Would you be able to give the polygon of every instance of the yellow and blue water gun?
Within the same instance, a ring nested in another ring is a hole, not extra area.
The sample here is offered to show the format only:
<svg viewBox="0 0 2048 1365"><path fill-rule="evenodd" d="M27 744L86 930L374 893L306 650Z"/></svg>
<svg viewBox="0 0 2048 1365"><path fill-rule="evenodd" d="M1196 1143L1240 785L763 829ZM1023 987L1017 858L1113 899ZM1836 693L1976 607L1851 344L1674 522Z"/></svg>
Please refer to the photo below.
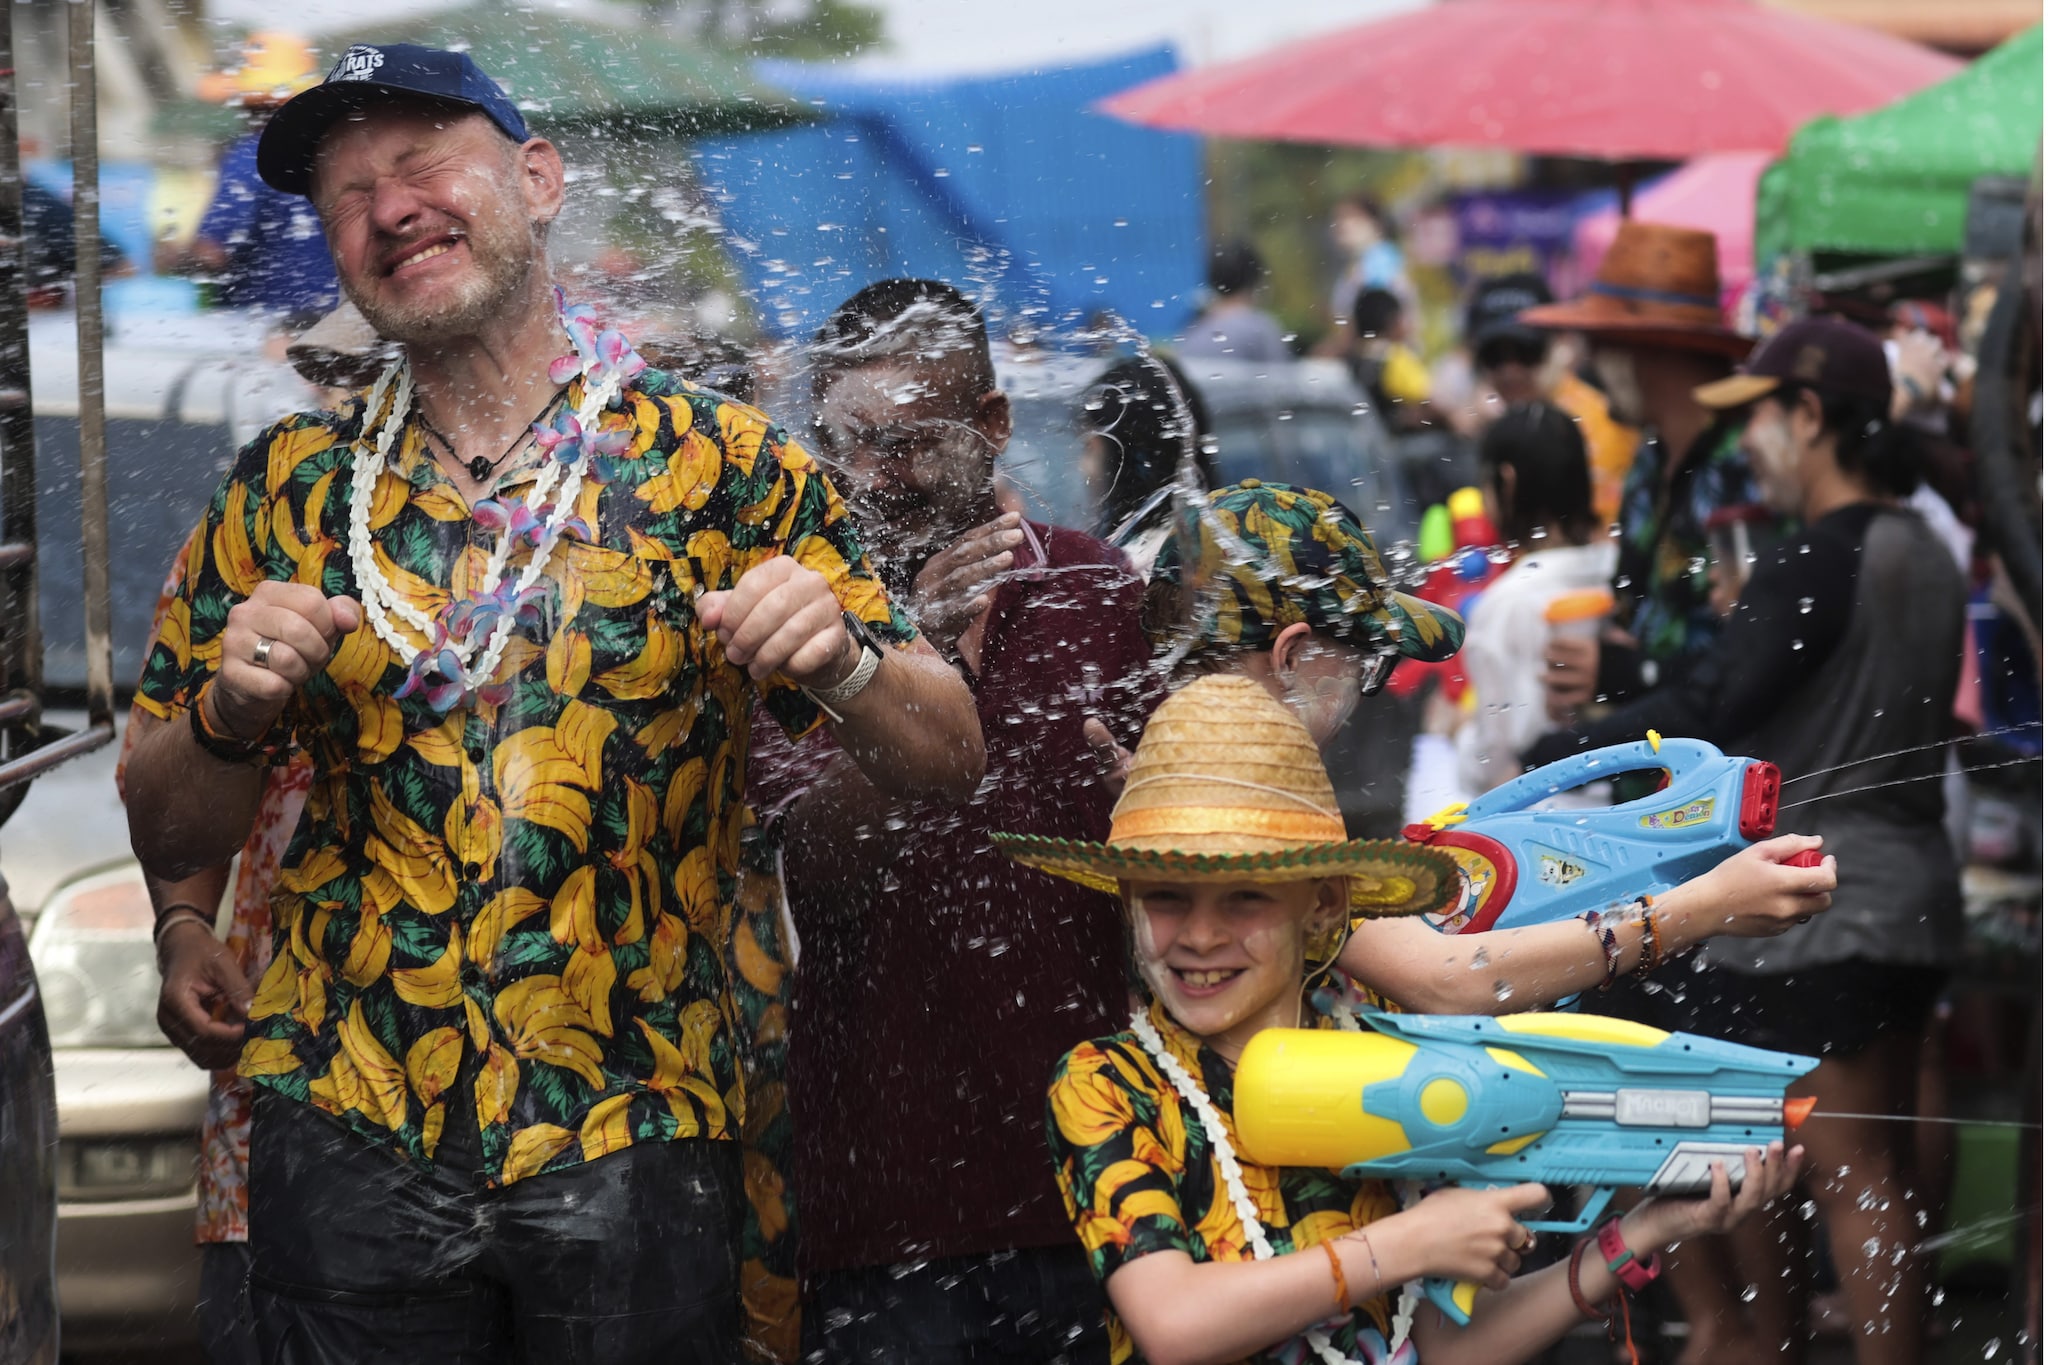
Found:
<svg viewBox="0 0 2048 1365"><path fill-rule="evenodd" d="M1467 804L1455 806L1403 831L1406 838L1450 853L1466 874L1465 894L1448 912L1429 918L1443 932L1477 932L1558 921L1666 890L1709 870L1729 856L1775 832L1781 783L1778 768L1769 762L1726 754L1703 741L1661 738L1653 734L1648 740L1589 751L1523 774ZM1650 770L1664 774L1661 789L1635 800L1596 809L1532 810L1544 800L1592 783ZM1817 865L1817 854L1793 859L1800 865Z"/></svg>
<svg viewBox="0 0 2048 1365"><path fill-rule="evenodd" d="M1262 1165L1339 1168L1349 1177L1500 1188L1529 1181L1594 1188L1574 1217L1527 1223L1532 1230L1580 1233L1592 1227L1620 1187L1694 1198L1710 1191L1712 1162L1722 1162L1733 1186L1742 1183L1744 1150L1781 1139L1812 1111L1812 1098L1786 1099L1786 1086L1818 1065L1816 1059L1663 1031L1613 1018L1536 1012L1502 1017L1398 1015L1366 1011L1360 1032L1269 1028L1252 1038L1236 1068L1233 1114L1243 1151ZM1455 1324L1469 1321L1478 1285L1432 1279L1424 1292Z"/></svg>

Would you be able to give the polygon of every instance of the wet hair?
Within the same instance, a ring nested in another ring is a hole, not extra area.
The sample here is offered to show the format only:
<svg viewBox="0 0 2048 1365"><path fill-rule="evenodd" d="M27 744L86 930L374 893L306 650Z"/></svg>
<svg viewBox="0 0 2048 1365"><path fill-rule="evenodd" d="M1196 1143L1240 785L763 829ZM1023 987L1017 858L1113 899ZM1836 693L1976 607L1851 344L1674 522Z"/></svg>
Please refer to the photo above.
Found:
<svg viewBox="0 0 2048 1365"><path fill-rule="evenodd" d="M1383 288L1367 287L1359 290L1354 303L1354 326L1358 337L1379 337L1389 335L1403 313L1403 306L1398 296Z"/></svg>
<svg viewBox="0 0 2048 1365"><path fill-rule="evenodd" d="M1822 429L1835 436L1835 460L1844 473L1862 481L1878 494L1904 498L1913 492L1923 477L1926 457L1918 434L1891 420L1889 402L1873 395L1851 394L1787 382L1768 396L1789 410L1797 406L1802 394L1810 392L1818 399Z"/></svg>
<svg viewBox="0 0 2048 1365"><path fill-rule="evenodd" d="M1116 527L1153 493L1173 479L1182 455L1177 402L1161 368L1167 371L1185 399L1195 428L1197 465L1205 488L1214 487L1216 476L1206 444L1212 426L1206 405L1178 365L1163 357L1127 359L1098 375L1085 391L1077 421L1081 435L1101 437L1110 445L1110 485L1098 514L1098 527L1103 533Z"/></svg>
<svg viewBox="0 0 2048 1365"><path fill-rule="evenodd" d="M1568 544L1585 544L1597 527L1587 448L1576 421L1552 403L1538 401L1514 404L1485 430L1479 444L1479 456L1500 505L1502 535L1525 546L1539 541L1547 526L1554 523ZM1501 471L1514 470L1512 490L1507 487Z"/></svg>
<svg viewBox="0 0 2048 1365"><path fill-rule="evenodd" d="M849 370L882 361L956 364L965 376L969 401L997 389L987 327L978 306L964 293L950 284L933 279L891 278L868 285L840 304L816 333L811 351L813 400L820 398L831 381Z"/></svg>
<svg viewBox="0 0 2048 1365"><path fill-rule="evenodd" d="M1262 259L1249 243L1236 241L1218 245L1211 254L1208 276L1209 288L1221 298L1250 292L1267 273Z"/></svg>

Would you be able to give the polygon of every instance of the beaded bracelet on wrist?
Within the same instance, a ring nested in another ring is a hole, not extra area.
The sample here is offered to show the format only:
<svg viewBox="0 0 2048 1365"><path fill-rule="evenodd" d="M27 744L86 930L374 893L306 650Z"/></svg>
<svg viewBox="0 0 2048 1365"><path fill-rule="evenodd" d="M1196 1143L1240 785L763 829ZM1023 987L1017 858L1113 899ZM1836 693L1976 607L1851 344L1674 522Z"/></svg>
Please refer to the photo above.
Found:
<svg viewBox="0 0 2048 1365"><path fill-rule="evenodd" d="M1653 898L1644 894L1636 902L1640 906L1641 950L1635 974L1638 978L1645 978L1660 967L1665 960Z"/></svg>

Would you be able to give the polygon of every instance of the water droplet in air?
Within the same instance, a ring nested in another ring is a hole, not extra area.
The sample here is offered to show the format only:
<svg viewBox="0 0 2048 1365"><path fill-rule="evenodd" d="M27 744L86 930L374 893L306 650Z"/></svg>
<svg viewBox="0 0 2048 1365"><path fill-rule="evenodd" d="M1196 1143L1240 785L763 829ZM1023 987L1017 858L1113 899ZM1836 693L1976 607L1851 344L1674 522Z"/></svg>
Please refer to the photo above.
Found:
<svg viewBox="0 0 2048 1365"><path fill-rule="evenodd" d="M1753 1303L1758 1296L1758 1286L1751 1284L1744 1287L1739 1296L1743 1303Z"/></svg>
<svg viewBox="0 0 2048 1365"><path fill-rule="evenodd" d="M1812 597L1801 597L1798 602L1799 613L1803 615L1808 614L1812 611L1813 601Z"/></svg>

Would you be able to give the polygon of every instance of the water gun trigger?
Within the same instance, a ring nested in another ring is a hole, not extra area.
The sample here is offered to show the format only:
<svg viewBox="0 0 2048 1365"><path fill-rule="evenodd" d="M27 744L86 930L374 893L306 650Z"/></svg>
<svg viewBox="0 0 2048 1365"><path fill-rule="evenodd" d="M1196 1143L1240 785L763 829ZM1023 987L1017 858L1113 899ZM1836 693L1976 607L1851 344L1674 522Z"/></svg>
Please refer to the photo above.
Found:
<svg viewBox="0 0 2048 1365"><path fill-rule="evenodd" d="M1596 1187L1576 1213L1570 1219L1526 1220L1525 1224L1532 1232L1574 1235L1589 1231L1596 1221L1605 1214L1613 1198L1614 1190L1606 1187Z"/></svg>

